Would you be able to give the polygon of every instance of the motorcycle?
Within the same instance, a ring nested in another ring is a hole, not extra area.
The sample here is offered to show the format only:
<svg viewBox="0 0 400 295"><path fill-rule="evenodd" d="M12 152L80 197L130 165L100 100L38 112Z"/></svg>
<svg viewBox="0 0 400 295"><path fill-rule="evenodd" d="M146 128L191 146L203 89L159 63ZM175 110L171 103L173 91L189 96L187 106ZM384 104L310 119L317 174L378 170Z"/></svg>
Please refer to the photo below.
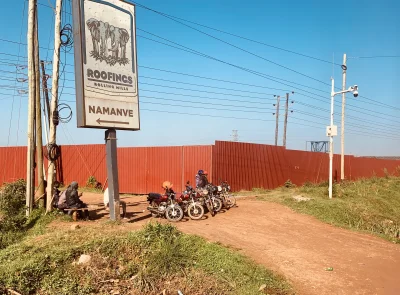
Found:
<svg viewBox="0 0 400 295"><path fill-rule="evenodd" d="M176 199L176 194L172 189L168 188L164 188L166 193L162 194L154 193L149 193L147 199L150 206L146 208L151 212L153 217L166 217L169 221L173 222L177 222L182 219L184 214L183 209L179 205Z"/></svg>
<svg viewBox="0 0 400 295"><path fill-rule="evenodd" d="M218 187L218 194L223 201L224 205L225 208L229 209L235 206L236 204L236 198L231 194L230 193L231 188L227 181L222 181L220 185Z"/></svg>
<svg viewBox="0 0 400 295"><path fill-rule="evenodd" d="M199 189L198 191L200 195L203 199L203 204L208 210L211 214L212 216L216 216L214 215L221 210L222 206L222 201L217 197L216 196L215 191L215 187L211 184L207 184L203 189Z"/></svg>
<svg viewBox="0 0 400 295"><path fill-rule="evenodd" d="M183 195L182 200L184 211L185 213L186 211L188 215L191 219L195 220L198 220L202 218L204 214L204 209L201 203L201 201L197 193L190 184L189 180L186 184L186 190L183 192L182 197Z"/></svg>

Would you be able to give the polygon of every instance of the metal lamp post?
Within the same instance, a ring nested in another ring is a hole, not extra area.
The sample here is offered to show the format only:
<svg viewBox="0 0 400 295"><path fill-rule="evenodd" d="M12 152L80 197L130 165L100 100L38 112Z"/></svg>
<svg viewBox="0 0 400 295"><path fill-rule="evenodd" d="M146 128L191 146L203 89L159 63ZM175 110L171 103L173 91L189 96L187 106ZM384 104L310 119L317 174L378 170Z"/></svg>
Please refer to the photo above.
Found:
<svg viewBox="0 0 400 295"><path fill-rule="evenodd" d="M329 164L329 199L332 199L333 183L333 137L337 135L337 127L334 123L334 96L340 94L351 92L353 92L354 97L358 97L358 86L356 85L350 87L346 90L341 91L337 92L334 92L334 80L335 79L331 78L332 83L331 90L331 107L330 126L327 126L327 134L330 138Z"/></svg>

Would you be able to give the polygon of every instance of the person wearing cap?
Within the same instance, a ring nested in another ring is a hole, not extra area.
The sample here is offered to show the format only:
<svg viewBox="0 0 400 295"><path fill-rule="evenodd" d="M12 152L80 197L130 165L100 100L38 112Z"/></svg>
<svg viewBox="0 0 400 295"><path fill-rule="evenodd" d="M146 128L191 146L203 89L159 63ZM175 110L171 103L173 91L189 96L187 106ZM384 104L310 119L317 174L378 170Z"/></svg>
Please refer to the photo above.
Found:
<svg viewBox="0 0 400 295"><path fill-rule="evenodd" d="M106 211L109 211L109 192L108 187L107 187L104 192L103 197L104 206L106 207ZM123 212L122 217L124 219L126 219L126 202L120 200L120 204L122 207Z"/></svg>
<svg viewBox="0 0 400 295"><path fill-rule="evenodd" d="M208 180L206 174L207 176L207 171L199 170L196 176L196 188L203 188L208 184Z"/></svg>

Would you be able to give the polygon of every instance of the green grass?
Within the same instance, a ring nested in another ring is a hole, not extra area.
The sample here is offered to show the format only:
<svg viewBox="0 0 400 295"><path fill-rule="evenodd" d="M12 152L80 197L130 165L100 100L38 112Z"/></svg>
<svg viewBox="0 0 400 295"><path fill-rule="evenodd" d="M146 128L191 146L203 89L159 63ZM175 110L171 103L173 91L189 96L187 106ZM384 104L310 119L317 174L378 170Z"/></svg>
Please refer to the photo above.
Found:
<svg viewBox="0 0 400 295"><path fill-rule="evenodd" d="M283 187L273 191L263 191L259 190L257 194L263 200L278 202L287 206L298 212L308 214L314 216L320 220L333 225L360 231L364 231L378 235L393 242L400 243L399 237L400 223L400 177L388 176L384 178L378 178L364 179L354 182L345 182L341 184L335 184L333 191L333 199L328 199L328 187L326 182L318 185L307 184L301 187L293 188L287 188ZM292 197L298 195L311 198L309 201L297 201Z"/></svg>
<svg viewBox="0 0 400 295"><path fill-rule="evenodd" d="M171 294L177 294L178 289L185 294L238 294L243 295L264 294L258 291L261 285L266 284L265 294L294 294L291 288L285 280L238 253L217 244L208 242L196 236L182 234L174 226L155 223L148 223L143 230L132 232L121 231L119 225L105 223L100 225L101 230L89 226L76 230L70 230L62 227L57 231L48 230L41 235L27 237L23 242L12 245L0 251L0 294L7 288L25 294L112 294L111 291L119 291L119 294L161 294L164 289ZM92 259L88 266L73 265L82 254L91 255Z"/></svg>

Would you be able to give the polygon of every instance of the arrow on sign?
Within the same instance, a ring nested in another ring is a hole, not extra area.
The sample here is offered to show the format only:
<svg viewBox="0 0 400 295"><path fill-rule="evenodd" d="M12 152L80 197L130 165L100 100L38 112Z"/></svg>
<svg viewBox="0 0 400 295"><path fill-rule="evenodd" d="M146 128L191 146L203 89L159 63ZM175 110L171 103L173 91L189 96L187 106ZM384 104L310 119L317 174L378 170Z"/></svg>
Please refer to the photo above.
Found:
<svg viewBox="0 0 400 295"><path fill-rule="evenodd" d="M124 124L129 125L129 122L116 121L102 120L99 118L95 121L99 124L104 123L111 123L120 124Z"/></svg>

